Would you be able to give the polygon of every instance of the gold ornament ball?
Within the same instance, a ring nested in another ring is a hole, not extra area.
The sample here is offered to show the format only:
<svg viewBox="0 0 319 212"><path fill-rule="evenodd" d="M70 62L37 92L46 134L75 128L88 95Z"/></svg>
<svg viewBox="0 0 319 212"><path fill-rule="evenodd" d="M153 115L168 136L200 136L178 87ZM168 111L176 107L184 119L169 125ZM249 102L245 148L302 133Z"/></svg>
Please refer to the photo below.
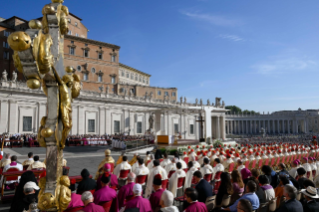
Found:
<svg viewBox="0 0 319 212"><path fill-rule="evenodd" d="M54 3L64 3L64 0L51 0L53 4Z"/></svg>
<svg viewBox="0 0 319 212"><path fill-rule="evenodd" d="M42 210L46 210L56 207L56 198L50 193L46 193L42 195L39 199L38 204L38 208Z"/></svg>
<svg viewBox="0 0 319 212"><path fill-rule="evenodd" d="M73 67L69 66L68 65L65 69L66 72L69 73L73 73L74 71Z"/></svg>
<svg viewBox="0 0 319 212"><path fill-rule="evenodd" d="M53 133L53 130L50 128L45 128L41 130L41 136L43 136L45 138L51 137Z"/></svg>
<svg viewBox="0 0 319 212"><path fill-rule="evenodd" d="M41 85L40 81L36 79L31 79L27 80L27 86L31 89L38 89Z"/></svg>
<svg viewBox="0 0 319 212"><path fill-rule="evenodd" d="M38 20L31 20L29 23L29 27L32 29L42 29L42 23Z"/></svg>
<svg viewBox="0 0 319 212"><path fill-rule="evenodd" d="M15 51L23 51L30 48L31 46L31 38L27 33L20 31L16 31L18 32L11 33L7 40L11 49L12 49Z"/></svg>

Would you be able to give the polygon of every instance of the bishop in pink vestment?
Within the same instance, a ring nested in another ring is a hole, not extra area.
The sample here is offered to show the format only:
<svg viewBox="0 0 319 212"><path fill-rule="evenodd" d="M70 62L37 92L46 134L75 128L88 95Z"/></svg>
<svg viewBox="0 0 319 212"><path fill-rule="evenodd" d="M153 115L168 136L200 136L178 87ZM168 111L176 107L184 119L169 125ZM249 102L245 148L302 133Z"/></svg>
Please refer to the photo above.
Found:
<svg viewBox="0 0 319 212"><path fill-rule="evenodd" d="M81 199L81 195L74 193L72 193L71 196L71 201L68 206L67 209L71 208L75 208L84 206L84 205Z"/></svg>
<svg viewBox="0 0 319 212"><path fill-rule="evenodd" d="M149 199L153 211L157 211L160 207L161 209L160 202L162 194L164 191L164 189L162 189L162 181L161 176L162 175L158 174L154 176L153 183L153 188L155 191L156 192L152 193Z"/></svg>
<svg viewBox="0 0 319 212"><path fill-rule="evenodd" d="M94 198L94 202L95 204L99 204L103 202L107 202L112 200L116 198L117 196L116 191L108 186L104 186L93 194Z"/></svg>
<svg viewBox="0 0 319 212"><path fill-rule="evenodd" d="M121 207L125 206L125 202L126 198L131 197L129 196L133 196L133 192L132 190L135 183L133 182L131 182L121 188L118 193L118 198L119 208L123 208Z"/></svg>
<svg viewBox="0 0 319 212"><path fill-rule="evenodd" d="M184 211L185 212L195 212L193 211L200 212L208 212L206 205L204 203L196 201L195 201L191 203L190 204Z"/></svg>
<svg viewBox="0 0 319 212"><path fill-rule="evenodd" d="M110 173L111 179L109 185L109 187L114 188L118 187L118 180L116 175ZM100 176L97 181L97 190L101 189L101 180L102 176Z"/></svg>
<svg viewBox="0 0 319 212"><path fill-rule="evenodd" d="M139 184L135 184L133 188L133 192L135 197L131 200L126 203L126 205L125 210L133 208L138 208L140 212L153 212L151 206L151 205L148 199L145 199L141 196L142 192L142 186Z"/></svg>
<svg viewBox="0 0 319 212"><path fill-rule="evenodd" d="M150 203L148 199L144 199L144 198L140 196L136 196L135 198L131 200L126 203L126 208L125 208L126 210L132 208L139 208L140 212L152 212L152 209Z"/></svg>
<svg viewBox="0 0 319 212"><path fill-rule="evenodd" d="M97 205L92 202L88 204L82 209L82 211L87 212L105 212L104 208L101 206Z"/></svg>

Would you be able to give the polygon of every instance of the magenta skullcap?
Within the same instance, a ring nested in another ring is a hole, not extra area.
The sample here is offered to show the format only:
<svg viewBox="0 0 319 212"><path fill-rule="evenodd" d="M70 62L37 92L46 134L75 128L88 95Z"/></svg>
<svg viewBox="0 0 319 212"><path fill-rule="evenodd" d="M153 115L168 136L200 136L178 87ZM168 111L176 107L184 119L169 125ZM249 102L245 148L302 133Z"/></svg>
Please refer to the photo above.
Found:
<svg viewBox="0 0 319 212"><path fill-rule="evenodd" d="M299 161L297 159L292 162L296 165L300 164L299 163Z"/></svg>
<svg viewBox="0 0 319 212"><path fill-rule="evenodd" d="M104 165L104 169L109 170L111 170L111 165L107 163Z"/></svg>
<svg viewBox="0 0 319 212"><path fill-rule="evenodd" d="M308 158L307 157L303 157L304 160L308 162Z"/></svg>

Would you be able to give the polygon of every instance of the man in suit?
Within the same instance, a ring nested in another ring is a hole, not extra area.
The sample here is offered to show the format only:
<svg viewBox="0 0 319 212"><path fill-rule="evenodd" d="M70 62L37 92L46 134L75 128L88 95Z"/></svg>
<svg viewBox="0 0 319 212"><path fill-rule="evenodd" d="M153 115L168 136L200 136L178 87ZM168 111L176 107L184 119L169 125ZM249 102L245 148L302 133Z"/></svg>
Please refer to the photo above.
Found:
<svg viewBox="0 0 319 212"><path fill-rule="evenodd" d="M319 212L319 203L314 200L319 198L319 195L317 195L317 191L316 188L312 187L313 186L308 186L307 189L305 189L301 190L301 193L303 193L306 200L305 204L303 204L303 208L304 212Z"/></svg>
<svg viewBox="0 0 319 212"><path fill-rule="evenodd" d="M302 204L297 200L296 199L297 193L297 189L292 185L288 184L284 186L284 190L283 194L286 198L286 201L275 211L278 212L304 212ZM307 210L306 212L308 212Z"/></svg>
<svg viewBox="0 0 319 212"><path fill-rule="evenodd" d="M196 187L194 188L197 190L198 194L198 201L201 202L205 203L207 198L213 196L212 190L212 186L204 179L203 178L202 173L199 171L195 171L193 175L196 183Z"/></svg>

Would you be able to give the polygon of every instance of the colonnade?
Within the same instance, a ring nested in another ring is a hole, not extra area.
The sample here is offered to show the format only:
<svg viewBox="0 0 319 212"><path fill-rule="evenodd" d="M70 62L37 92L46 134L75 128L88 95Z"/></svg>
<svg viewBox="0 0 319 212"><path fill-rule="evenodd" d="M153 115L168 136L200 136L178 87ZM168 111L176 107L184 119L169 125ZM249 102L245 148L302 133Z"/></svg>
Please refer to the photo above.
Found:
<svg viewBox="0 0 319 212"><path fill-rule="evenodd" d="M265 119L261 120L251 119L239 119L227 120L227 118L225 122L226 128L226 134L260 134L263 127L265 133L270 134L291 134L306 133L308 128L306 119Z"/></svg>

